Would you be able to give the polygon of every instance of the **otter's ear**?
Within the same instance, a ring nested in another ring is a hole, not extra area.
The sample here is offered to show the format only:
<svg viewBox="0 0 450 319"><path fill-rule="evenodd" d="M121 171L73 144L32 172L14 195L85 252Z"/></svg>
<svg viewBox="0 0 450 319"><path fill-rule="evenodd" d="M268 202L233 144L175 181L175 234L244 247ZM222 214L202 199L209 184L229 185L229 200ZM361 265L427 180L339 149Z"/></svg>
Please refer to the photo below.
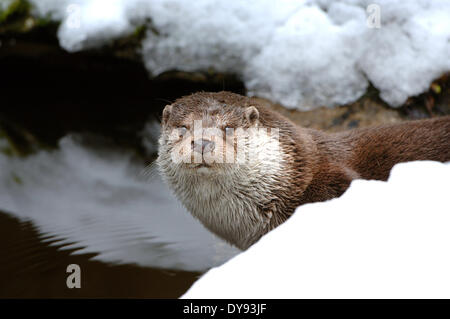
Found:
<svg viewBox="0 0 450 319"><path fill-rule="evenodd" d="M169 118L172 111L172 105L166 105L163 111L162 118L162 122L165 123L167 122Z"/></svg>
<svg viewBox="0 0 450 319"><path fill-rule="evenodd" d="M259 118L259 111L254 106L250 106L246 108L245 112L245 116L249 123L252 124L256 123Z"/></svg>

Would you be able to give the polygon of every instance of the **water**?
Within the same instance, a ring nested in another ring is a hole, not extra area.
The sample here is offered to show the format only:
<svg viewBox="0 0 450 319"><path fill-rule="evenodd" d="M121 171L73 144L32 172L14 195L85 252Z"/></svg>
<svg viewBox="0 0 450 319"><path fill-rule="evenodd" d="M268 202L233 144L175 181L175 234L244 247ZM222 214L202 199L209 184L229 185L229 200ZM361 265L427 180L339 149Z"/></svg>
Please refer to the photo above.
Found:
<svg viewBox="0 0 450 319"><path fill-rule="evenodd" d="M77 136L66 136L60 141L58 150L40 151L25 158L11 157L0 153L0 231L1 235L0 260L0 297L179 297L202 272L227 260L239 252L210 233L181 206L155 171L144 171L144 165L129 152L87 145ZM66 286L66 266L72 263L80 264L82 272L82 289L69 290Z"/></svg>

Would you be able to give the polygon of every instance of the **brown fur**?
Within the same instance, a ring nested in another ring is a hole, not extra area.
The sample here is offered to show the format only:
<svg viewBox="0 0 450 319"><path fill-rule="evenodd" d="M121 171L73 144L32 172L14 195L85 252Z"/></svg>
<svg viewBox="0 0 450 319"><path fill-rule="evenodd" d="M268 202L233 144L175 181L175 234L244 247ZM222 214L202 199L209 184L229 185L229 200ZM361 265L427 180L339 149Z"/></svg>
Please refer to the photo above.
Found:
<svg viewBox="0 0 450 319"><path fill-rule="evenodd" d="M288 159L282 177L276 177L276 185L270 185L272 195L265 199L265 202L255 203L261 215L270 216L267 228L259 236L282 223L302 204L327 200L341 195L349 186L352 180L356 178L386 180L392 167L397 163L418 160L433 160L443 162L450 161L450 116L445 117L352 130L346 132L331 134L316 130L299 127L283 116L266 108L253 99L228 92L217 93L197 93L180 99L166 109L163 116L163 131L170 127L184 126L188 127L194 119L202 118L212 101L218 102L221 106L209 111L207 118L216 118L211 123L245 127L249 123L245 112L253 105L259 113L259 125L264 127L279 128L281 149Z"/></svg>

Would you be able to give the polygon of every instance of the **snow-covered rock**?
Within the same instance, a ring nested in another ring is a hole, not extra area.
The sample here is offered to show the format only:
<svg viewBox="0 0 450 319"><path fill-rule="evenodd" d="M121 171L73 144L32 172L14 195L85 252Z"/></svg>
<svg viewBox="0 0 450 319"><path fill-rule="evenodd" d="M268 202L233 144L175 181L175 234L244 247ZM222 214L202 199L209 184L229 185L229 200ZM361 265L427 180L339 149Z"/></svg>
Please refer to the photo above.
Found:
<svg viewBox="0 0 450 319"><path fill-rule="evenodd" d="M300 206L289 220L262 238L259 242L221 266L210 270L191 287L183 298L450 298L450 200L449 196L450 182L450 164L426 161L399 164L394 167L388 182L355 180L341 197L325 202Z"/></svg>
<svg viewBox="0 0 450 319"><path fill-rule="evenodd" d="M138 25L145 23L148 17L156 31L149 30L142 44L142 53L146 67L155 75L165 71L175 69L188 71L205 70L212 67L221 72L232 72L241 76L251 95L259 95L293 108L308 109L322 105L331 106L355 101L364 93L370 81L381 93L381 98L393 106L401 105L409 97L426 91L433 79L450 70L450 2L446 0L377 0L374 8L372 0L282 0L278 1L266 0L234 1L216 0L32 0L35 14L43 16L51 15L54 19L62 21L58 34L61 46L69 51L75 51L104 44L117 37L132 33ZM380 25L369 22L377 20L376 12L380 13Z"/></svg>

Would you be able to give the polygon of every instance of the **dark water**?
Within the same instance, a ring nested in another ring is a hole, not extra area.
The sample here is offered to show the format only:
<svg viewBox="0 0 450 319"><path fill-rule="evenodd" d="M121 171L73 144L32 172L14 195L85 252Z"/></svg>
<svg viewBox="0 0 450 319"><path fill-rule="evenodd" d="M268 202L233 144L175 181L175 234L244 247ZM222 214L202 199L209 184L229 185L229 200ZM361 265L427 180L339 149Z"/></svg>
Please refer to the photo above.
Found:
<svg viewBox="0 0 450 319"><path fill-rule="evenodd" d="M72 255L74 250L58 250L59 246L51 246L47 243L42 243L42 237L31 222L23 222L4 213L0 213L0 298L176 298L183 294L198 277L201 273L195 272L162 270L130 265L114 265L90 260L95 254ZM68 289L66 283L67 274L66 269L69 264L78 264L81 269L81 289Z"/></svg>
<svg viewBox="0 0 450 319"><path fill-rule="evenodd" d="M118 58L109 50L70 54L58 48L54 34L39 33L0 35L3 44L0 53L0 226L0 298L63 298L70 297L116 298L175 298L183 294L202 272L222 263L238 252L211 235L179 205L158 178L142 179L139 173L154 157L143 142L142 132L149 121L158 119L164 105L183 95L198 91L219 91L225 89L243 94L243 84L233 78L202 74L189 77L170 72L152 80L138 60ZM81 289L68 289L66 285L66 269L69 264L78 264L81 269ZM67 137L73 134L96 136L107 141L107 145L79 146Z"/></svg>

